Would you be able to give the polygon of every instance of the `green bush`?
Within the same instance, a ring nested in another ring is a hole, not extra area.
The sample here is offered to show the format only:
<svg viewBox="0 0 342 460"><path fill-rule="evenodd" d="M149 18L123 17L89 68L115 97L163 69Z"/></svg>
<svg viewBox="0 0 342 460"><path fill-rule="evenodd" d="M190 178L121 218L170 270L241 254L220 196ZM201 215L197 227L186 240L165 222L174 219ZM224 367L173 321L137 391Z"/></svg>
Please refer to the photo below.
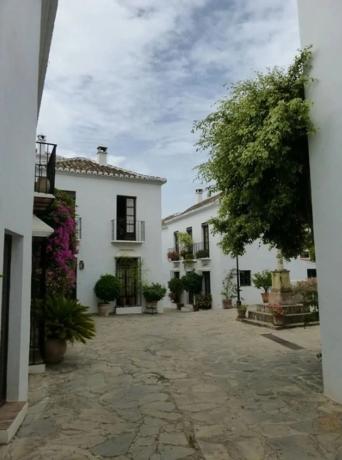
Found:
<svg viewBox="0 0 342 460"><path fill-rule="evenodd" d="M189 272L181 278L184 288L186 291L195 295L200 293L202 289L202 276L194 272Z"/></svg>
<svg viewBox="0 0 342 460"><path fill-rule="evenodd" d="M179 304L180 302L181 296L184 290L184 288L182 280L178 278L172 278L168 283L168 287L172 296L170 296L171 299L174 303Z"/></svg>
<svg viewBox="0 0 342 460"><path fill-rule="evenodd" d="M120 282L116 276L110 274L102 275L95 285L94 291L97 297L101 300L106 303L116 300L119 296L120 292Z"/></svg>
<svg viewBox="0 0 342 460"><path fill-rule="evenodd" d="M212 296L209 294L205 294L207 295L198 295L196 299L196 304L199 309L211 309L212 307Z"/></svg>
<svg viewBox="0 0 342 460"><path fill-rule="evenodd" d="M42 304L41 313L42 320L44 321L46 338L50 338L64 340L71 342L78 341L84 343L95 336L95 324L86 307L82 305L76 300L67 298L60 296L48 297L46 304Z"/></svg>
<svg viewBox="0 0 342 460"><path fill-rule="evenodd" d="M166 292L166 288L161 285L162 284L156 283L151 283L153 284L143 286L143 295L146 301L149 302L156 302L160 300L165 296Z"/></svg>
<svg viewBox="0 0 342 460"><path fill-rule="evenodd" d="M205 249L201 249L203 250L198 250L196 253L196 258L208 258L209 256L209 250Z"/></svg>
<svg viewBox="0 0 342 460"><path fill-rule="evenodd" d="M272 276L270 271L266 270L254 274L252 278L254 286L258 289L264 289L264 290L266 294L271 287L272 285Z"/></svg>

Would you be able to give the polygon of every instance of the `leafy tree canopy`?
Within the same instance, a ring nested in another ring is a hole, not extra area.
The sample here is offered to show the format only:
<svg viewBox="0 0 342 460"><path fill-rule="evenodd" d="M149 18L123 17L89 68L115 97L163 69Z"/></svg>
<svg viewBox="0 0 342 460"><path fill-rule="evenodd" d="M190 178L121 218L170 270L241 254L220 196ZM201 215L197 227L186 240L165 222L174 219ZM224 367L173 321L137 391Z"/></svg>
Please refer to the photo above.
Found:
<svg viewBox="0 0 342 460"><path fill-rule="evenodd" d="M304 99L304 86L311 80L308 76L312 52L307 48L301 51L287 70L276 68L264 74L258 73L254 79L234 84L228 97L219 102L217 110L195 124L194 130L201 132L197 149L209 151L209 161L200 167L200 177L213 186L213 190L221 193L219 215L213 220L214 230L222 235L222 247L225 252L234 256L243 254L245 246L260 238L263 243L279 248L286 258L295 257L308 247L308 241L311 235L312 217L307 135L315 131L310 118L310 103Z"/></svg>

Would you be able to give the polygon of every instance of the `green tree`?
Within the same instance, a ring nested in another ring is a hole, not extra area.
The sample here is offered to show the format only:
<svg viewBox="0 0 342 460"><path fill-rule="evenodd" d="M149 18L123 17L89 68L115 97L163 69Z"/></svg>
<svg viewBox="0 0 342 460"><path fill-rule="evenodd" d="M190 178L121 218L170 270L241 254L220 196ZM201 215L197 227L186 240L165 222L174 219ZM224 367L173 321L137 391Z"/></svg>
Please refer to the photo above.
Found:
<svg viewBox="0 0 342 460"><path fill-rule="evenodd" d="M260 238L266 244L280 249L286 258L297 256L308 246L308 241L312 236L312 216L308 151L308 134L315 132L310 117L310 102L305 100L304 87L310 80L308 75L311 61L311 51L307 48L301 51L287 70L276 68L264 74L258 73L254 79L234 84L228 97L219 102L217 110L195 124L194 130L201 132L197 149L208 151L209 157L208 162L200 166L200 177L212 185L213 190L221 193L219 215L213 221L214 231L223 235L221 245L225 252L234 256L243 254L245 246Z"/></svg>

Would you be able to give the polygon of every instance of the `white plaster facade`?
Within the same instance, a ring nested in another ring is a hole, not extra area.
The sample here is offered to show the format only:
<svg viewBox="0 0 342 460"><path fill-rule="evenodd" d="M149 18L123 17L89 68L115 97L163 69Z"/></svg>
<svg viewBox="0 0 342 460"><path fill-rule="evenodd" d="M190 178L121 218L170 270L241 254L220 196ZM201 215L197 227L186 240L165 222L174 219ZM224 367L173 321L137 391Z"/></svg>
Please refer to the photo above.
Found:
<svg viewBox="0 0 342 460"><path fill-rule="evenodd" d="M116 259L121 258L137 258L141 260L142 282L162 282L161 229L161 187L165 180L141 175L137 178L131 177L88 174L78 172L62 171L59 167L57 161L56 180L56 185L58 189L76 192L77 215L81 218L81 236L79 242L79 248L77 274L77 297L81 303L89 307L91 312L96 312L98 300L94 293L94 285L100 276L107 273L116 274ZM136 198L136 220L144 223L144 241L140 241L139 231L135 241L113 241L112 228L112 220L116 220L117 208L117 196L127 196ZM118 313L125 311L141 311L141 306L137 304L137 308L125 308L117 309ZM80 261L84 263L84 268L80 270ZM104 159L100 157L99 165L103 164Z"/></svg>
<svg viewBox="0 0 342 460"><path fill-rule="evenodd" d="M35 144L37 119L57 5L57 0L1 0L0 6L0 163L0 272L3 272L4 246L5 234L12 236L8 329L7 378L6 401L27 401L30 315L31 257ZM0 280L0 289L2 294L3 280Z"/></svg>
<svg viewBox="0 0 342 460"><path fill-rule="evenodd" d="M163 220L162 234L163 250L163 275L165 284L173 276L175 271L180 271L182 277L189 269L185 270L183 261L178 264L169 261L167 257L168 250L174 247L174 232L185 232L187 228L192 227L193 240L195 244L203 241L202 230L202 225L218 215L218 199L216 198L204 199L199 206ZM193 268L199 273L210 271L210 278L212 301L213 308L222 308L222 282L228 272L236 267L236 259L224 254L219 245L220 235L212 235L212 226L209 225L210 234L209 243L210 260L204 265L199 258ZM276 266L276 251L256 242L247 248L246 253L239 258L239 269L251 271L251 277L255 273L264 270L273 270ZM292 282L307 279L307 269L315 269L315 263L299 258L285 263L285 268L289 270ZM251 304L261 303L261 291L252 286L241 286L242 303Z"/></svg>
<svg viewBox="0 0 342 460"><path fill-rule="evenodd" d="M311 137L309 145L315 241L319 287L320 316L323 363L323 372L325 393L342 404L342 363L341 359L342 345L342 296L340 272L342 257L341 237L342 233L342 212L341 208L342 190L341 172L342 168L342 156L341 152L342 138L342 62L340 57L342 41L342 2L338 0L298 0L301 41L303 46L313 45L313 62L312 75L316 81L308 88L307 97L313 101L312 118L317 130L316 134Z"/></svg>

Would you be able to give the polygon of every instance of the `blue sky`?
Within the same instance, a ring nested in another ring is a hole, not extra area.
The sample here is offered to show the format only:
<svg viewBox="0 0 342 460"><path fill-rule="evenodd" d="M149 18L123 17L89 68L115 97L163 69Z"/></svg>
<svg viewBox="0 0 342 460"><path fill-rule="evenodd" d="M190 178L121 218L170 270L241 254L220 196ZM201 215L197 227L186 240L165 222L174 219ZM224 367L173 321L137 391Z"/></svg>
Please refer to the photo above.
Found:
<svg viewBox="0 0 342 460"><path fill-rule="evenodd" d="M38 131L47 135L49 141L57 143L60 154L94 157L98 145L108 145L109 162L138 172L166 177L169 181L163 188L163 216L180 210L194 203L194 191L196 187L194 167L205 160L206 155L195 150L196 135L191 133L193 122L204 117L215 108L215 102L227 92L224 85L252 76L254 71L277 65L288 65L299 46L296 0L60 0L39 122Z"/></svg>

